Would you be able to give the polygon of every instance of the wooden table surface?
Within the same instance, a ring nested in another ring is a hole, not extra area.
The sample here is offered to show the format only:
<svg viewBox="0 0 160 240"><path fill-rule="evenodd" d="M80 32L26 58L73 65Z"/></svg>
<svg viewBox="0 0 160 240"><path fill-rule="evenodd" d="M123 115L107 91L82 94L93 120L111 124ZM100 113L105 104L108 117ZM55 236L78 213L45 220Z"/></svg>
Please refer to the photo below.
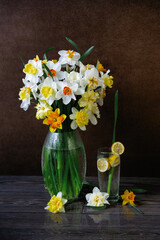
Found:
<svg viewBox="0 0 160 240"><path fill-rule="evenodd" d="M85 206L86 203L80 202L75 202L67 206L66 213L53 214L43 210L50 198L48 192L44 189L44 185L42 177L32 176L34 177L26 176L0 176L0 240L60 240L71 239L75 240L84 239L94 240L111 239L137 239L135 240L144 239L152 239L150 240L160 239L160 179L146 178L121 178L121 187L127 188L136 187L147 189L147 193L136 195L136 201L137 207L143 211L145 215L142 215L128 206L122 206L121 203L117 203L102 210L96 210ZM94 183L98 180L95 178L88 178L88 180Z"/></svg>

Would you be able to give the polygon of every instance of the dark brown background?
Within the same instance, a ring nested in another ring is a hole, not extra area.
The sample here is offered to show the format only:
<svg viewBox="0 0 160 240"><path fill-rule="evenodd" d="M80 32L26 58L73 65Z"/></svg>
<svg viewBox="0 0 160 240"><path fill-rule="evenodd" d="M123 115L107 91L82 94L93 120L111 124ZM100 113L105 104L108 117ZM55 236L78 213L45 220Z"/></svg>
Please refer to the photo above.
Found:
<svg viewBox="0 0 160 240"><path fill-rule="evenodd" d="M158 164L160 160L159 146L160 130L160 111L159 107L160 71L160 0L148 1L118 1L98 0L94 1L88 0L84 1L46 0L24 1L0 0L0 90L0 136L0 174L33 175L41 175L40 159L43 142L48 130L47 126L43 125L41 120L36 120L33 106L26 112L19 108L20 102L18 98L19 87L22 87L23 66L18 56L19 53L25 62L32 58L37 54L42 58L44 52L47 48L55 45L56 49L48 54L49 59L58 57L57 51L61 49L72 49L71 45L65 40L65 35L75 41L82 52L95 44L95 51L83 62L96 64L96 60L100 59L111 72L115 79L113 88L108 91L105 103L101 110L101 117L97 126L90 125L86 132L80 132L86 147L88 164L87 175L95 175L97 171L96 166L96 153L98 147L110 145L112 140L113 118L113 103L115 91L119 89L119 111L117 133L117 140L123 142L126 149L121 162L121 176L159 176Z"/></svg>

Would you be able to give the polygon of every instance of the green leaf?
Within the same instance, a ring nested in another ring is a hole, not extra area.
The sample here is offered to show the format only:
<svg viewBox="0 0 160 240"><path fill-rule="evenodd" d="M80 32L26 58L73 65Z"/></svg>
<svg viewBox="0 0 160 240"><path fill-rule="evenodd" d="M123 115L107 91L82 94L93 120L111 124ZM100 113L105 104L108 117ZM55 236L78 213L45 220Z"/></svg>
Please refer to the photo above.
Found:
<svg viewBox="0 0 160 240"><path fill-rule="evenodd" d="M50 51L54 49L54 47L49 47L51 48L48 48L45 52L43 56L43 60L47 60L47 58L46 54Z"/></svg>
<svg viewBox="0 0 160 240"><path fill-rule="evenodd" d="M52 78L53 80L53 78L52 74L50 70L46 65L46 64L43 63L43 65L44 67Z"/></svg>
<svg viewBox="0 0 160 240"><path fill-rule="evenodd" d="M79 61L83 61L83 59L87 57L92 51L94 48L94 46L90 47L80 58Z"/></svg>
<svg viewBox="0 0 160 240"><path fill-rule="evenodd" d="M25 64L23 60L20 55L18 55L24 66L25 68Z"/></svg>
<svg viewBox="0 0 160 240"><path fill-rule="evenodd" d="M116 127L118 113L118 89L115 94L114 107L114 123L113 134L112 145L115 141L115 139Z"/></svg>
<svg viewBox="0 0 160 240"><path fill-rule="evenodd" d="M66 36L66 40L74 46L79 53L80 53L79 47L78 47L76 43L67 37Z"/></svg>
<svg viewBox="0 0 160 240"><path fill-rule="evenodd" d="M99 60L97 60L96 68L98 71L98 64Z"/></svg>
<svg viewBox="0 0 160 240"><path fill-rule="evenodd" d="M92 206L88 206L86 207L92 208L97 210L106 209L106 205L102 206L98 206L100 207Z"/></svg>
<svg viewBox="0 0 160 240"><path fill-rule="evenodd" d="M43 68L43 72L44 78L47 78L47 75L45 71L44 70Z"/></svg>
<svg viewBox="0 0 160 240"><path fill-rule="evenodd" d="M130 191L132 191L136 194L140 194L145 193L148 191L146 189L134 188L126 188ZM120 188L120 191L123 192L127 189L125 188Z"/></svg>

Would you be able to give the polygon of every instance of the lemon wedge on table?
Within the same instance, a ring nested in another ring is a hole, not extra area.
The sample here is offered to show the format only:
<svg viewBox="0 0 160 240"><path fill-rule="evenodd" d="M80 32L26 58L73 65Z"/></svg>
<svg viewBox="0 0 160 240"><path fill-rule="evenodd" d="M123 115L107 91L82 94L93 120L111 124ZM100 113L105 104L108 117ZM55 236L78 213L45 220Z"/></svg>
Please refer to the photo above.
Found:
<svg viewBox="0 0 160 240"><path fill-rule="evenodd" d="M104 172L110 169L110 165L107 158L101 158L97 160L97 167L100 172Z"/></svg>
<svg viewBox="0 0 160 240"><path fill-rule="evenodd" d="M122 154L123 154L125 149L123 144L120 142L114 142L111 147L111 151L115 154L121 155Z"/></svg>
<svg viewBox="0 0 160 240"><path fill-rule="evenodd" d="M120 156L118 154L115 154L111 155L108 159L108 161L111 166L111 167L115 167L119 165L120 163Z"/></svg>

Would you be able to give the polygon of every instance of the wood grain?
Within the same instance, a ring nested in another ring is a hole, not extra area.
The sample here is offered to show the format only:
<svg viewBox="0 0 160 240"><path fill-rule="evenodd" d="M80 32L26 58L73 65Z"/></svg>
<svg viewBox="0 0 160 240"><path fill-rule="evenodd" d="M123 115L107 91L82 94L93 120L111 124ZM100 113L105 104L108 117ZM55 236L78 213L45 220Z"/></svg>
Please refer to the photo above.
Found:
<svg viewBox="0 0 160 240"><path fill-rule="evenodd" d="M42 177L0 176L0 240L54 240L71 239L75 240L84 239L100 240L104 239L152 239L160 239L160 231L159 227L160 219L160 179L134 178L121 178L121 187L125 188L136 187L145 188L148 192L144 194L137 194L136 199L136 206L143 211L145 215L141 215L129 206L122 207L121 202L107 207L107 209L101 210L97 210L86 207L86 202L75 202L67 206L65 214L54 214L46 212L44 208L51 197L45 189ZM87 179L93 183L97 183L97 178L91 177Z"/></svg>

